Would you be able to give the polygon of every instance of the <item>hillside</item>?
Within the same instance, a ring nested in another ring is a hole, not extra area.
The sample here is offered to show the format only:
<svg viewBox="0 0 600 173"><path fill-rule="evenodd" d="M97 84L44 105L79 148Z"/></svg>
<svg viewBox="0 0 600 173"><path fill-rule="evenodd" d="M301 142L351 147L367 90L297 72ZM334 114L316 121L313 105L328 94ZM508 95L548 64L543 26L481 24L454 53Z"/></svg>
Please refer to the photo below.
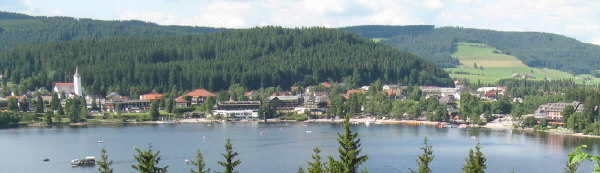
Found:
<svg viewBox="0 0 600 173"><path fill-rule="evenodd" d="M460 63L450 55L457 50L455 46L458 42L480 43L485 44L496 48L505 54L514 56L520 60L529 67L554 69L575 74L591 74L600 77L600 46L584 43L571 38L556 34L533 32L505 32L489 30L449 27L445 27L432 29L420 26L413 26L395 27L393 32L385 30L385 34L377 35L370 32L379 32L384 29L390 29L390 26L356 26L349 30L355 32L360 35L372 38L377 38L382 43L416 54L432 61L441 67L457 67ZM423 30L421 32L415 31L419 29ZM384 38L380 36L388 36Z"/></svg>
<svg viewBox="0 0 600 173"><path fill-rule="evenodd" d="M187 34L217 32L225 29L219 28L197 27L175 26L163 26L151 23L138 21L106 21L87 19L79 19L67 17L37 17L14 13L4 12L0 11L0 50L6 50L21 45L62 41L77 40L88 40L117 37L157 37Z"/></svg>
<svg viewBox="0 0 600 173"><path fill-rule="evenodd" d="M444 70L438 68L432 63L412 54L400 51L386 45L374 43L370 40L341 30L320 28L286 29L275 27L249 29L230 30L212 34L201 34L165 37L129 38L118 38L84 41L84 40L23 46L0 53L0 69L8 81L22 85L19 90L33 89L37 86L50 86L52 82L68 81L78 65L82 78L82 82L92 94L105 94L109 91L118 91L122 93L161 91L169 91L175 86L179 89L207 88L212 91L224 89L235 83L239 83L250 89L279 86L285 88L295 85L307 85L330 80L343 81L350 85L364 85L380 79L388 83L398 83L406 85L451 85L452 81Z"/></svg>
<svg viewBox="0 0 600 173"><path fill-rule="evenodd" d="M507 55L495 48L481 43L466 43L462 42L455 45L457 51L452 54L452 57L458 59L461 63L458 68L449 68L445 69L450 73L450 77L468 79L472 82L491 83L495 83L502 79L513 78L513 74L523 75L527 74L531 76L530 80L554 80L563 79L572 80L579 84L583 83L596 84L600 84L600 79L587 76L592 80L586 81L582 80L581 76L574 76L566 72L545 68L532 68L527 66L521 61L515 57L510 55Z"/></svg>

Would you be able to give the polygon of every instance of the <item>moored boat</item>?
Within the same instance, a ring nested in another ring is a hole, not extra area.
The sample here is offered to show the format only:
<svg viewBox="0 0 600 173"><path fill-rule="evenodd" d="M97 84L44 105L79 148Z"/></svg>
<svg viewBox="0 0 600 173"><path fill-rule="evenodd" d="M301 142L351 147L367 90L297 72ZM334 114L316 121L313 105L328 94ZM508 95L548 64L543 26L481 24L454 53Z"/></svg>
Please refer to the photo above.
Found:
<svg viewBox="0 0 600 173"><path fill-rule="evenodd" d="M95 164L95 157L93 156L88 156L82 159L74 159L70 162L72 167L83 166L94 166Z"/></svg>

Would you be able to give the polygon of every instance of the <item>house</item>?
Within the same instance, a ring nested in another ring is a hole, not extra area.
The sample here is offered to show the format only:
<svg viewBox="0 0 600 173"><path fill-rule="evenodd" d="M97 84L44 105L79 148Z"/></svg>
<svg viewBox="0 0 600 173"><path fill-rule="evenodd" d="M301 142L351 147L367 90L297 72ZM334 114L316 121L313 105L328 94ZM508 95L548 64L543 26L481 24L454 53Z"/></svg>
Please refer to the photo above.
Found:
<svg viewBox="0 0 600 173"><path fill-rule="evenodd" d="M105 106L106 101L104 97L100 95L86 95L85 98L87 105L88 108L92 108L92 103L96 102L96 106L100 107L99 108L103 107L104 104Z"/></svg>
<svg viewBox="0 0 600 173"><path fill-rule="evenodd" d="M330 88L331 86L332 85L328 82L323 82L321 85L326 88Z"/></svg>
<svg viewBox="0 0 600 173"><path fill-rule="evenodd" d="M436 86L420 86L419 88L422 92L424 95L429 96L437 96L441 95L441 88Z"/></svg>
<svg viewBox="0 0 600 173"><path fill-rule="evenodd" d="M150 100L132 99L131 100L127 97L121 96L116 96L106 100L106 101L103 109L107 112L113 112L134 113L138 113L147 112L149 111L151 106L151 102Z"/></svg>
<svg viewBox="0 0 600 173"><path fill-rule="evenodd" d="M359 89L350 89L352 90L348 90L346 94L347 95L349 96L350 95L354 93L359 93L364 94L366 93L365 90Z"/></svg>
<svg viewBox="0 0 600 173"><path fill-rule="evenodd" d="M500 91L505 92L507 89L507 87L501 86L498 86L494 87L481 87L477 89L477 92L480 93L485 93L489 91Z"/></svg>
<svg viewBox="0 0 600 173"><path fill-rule="evenodd" d="M310 93L307 93L303 98L304 101L303 106L304 108L315 109L320 109L318 110L324 111L325 110L327 106L327 102L329 99L329 94L326 92L314 92Z"/></svg>
<svg viewBox="0 0 600 173"><path fill-rule="evenodd" d="M512 102L519 102L521 103L525 100L523 98L517 97L515 98L513 98Z"/></svg>
<svg viewBox="0 0 600 173"><path fill-rule="evenodd" d="M72 83L54 83L53 87L53 91L57 93L59 97L62 97L61 92L62 93L63 93L68 97L72 95L73 95L74 91L74 84ZM60 98L62 99L64 98Z"/></svg>
<svg viewBox="0 0 600 173"><path fill-rule="evenodd" d="M258 101L219 101L214 105L213 115L221 115L222 117L241 118L247 119L252 118L258 118L258 110L262 102Z"/></svg>
<svg viewBox="0 0 600 173"><path fill-rule="evenodd" d="M259 101L217 101L213 108L216 110L258 110L261 104L261 102Z"/></svg>
<svg viewBox="0 0 600 173"><path fill-rule="evenodd" d="M152 101L157 100L161 100L163 98L163 94L154 93L150 93L148 94L144 94L139 96L140 98L140 100L150 100Z"/></svg>
<svg viewBox="0 0 600 173"><path fill-rule="evenodd" d="M304 103L304 99L302 96L298 95L296 96L270 96L269 99L269 104L273 107L277 108L279 110L289 111L294 109L296 107L300 107Z"/></svg>
<svg viewBox="0 0 600 173"><path fill-rule="evenodd" d="M406 96L402 95L402 90L398 88L394 89L390 88L392 89L385 90L384 92L387 96L389 101L390 100L395 100L404 99L405 97Z"/></svg>
<svg viewBox="0 0 600 173"><path fill-rule="evenodd" d="M177 97L175 100L175 107L180 108L184 107L188 107L189 106L189 102L186 100L185 100L181 97Z"/></svg>
<svg viewBox="0 0 600 173"><path fill-rule="evenodd" d="M259 93L257 92L251 91L249 92L244 92L244 96L248 98L249 99L253 99L259 96Z"/></svg>
<svg viewBox="0 0 600 173"><path fill-rule="evenodd" d="M481 87L477 89L477 93L478 93L481 95L483 99L490 100L496 100L497 98L497 96L504 96L507 89L507 87L502 86L498 86L496 87Z"/></svg>
<svg viewBox="0 0 600 173"><path fill-rule="evenodd" d="M383 91L392 90L396 90L400 88L399 85L384 85L382 88Z"/></svg>
<svg viewBox="0 0 600 173"><path fill-rule="evenodd" d="M0 110L6 110L8 106L8 98L0 97Z"/></svg>
<svg viewBox="0 0 600 173"><path fill-rule="evenodd" d="M456 101L454 100L454 96L452 95L448 95L450 96L443 96L440 98L438 100L439 103L445 105L452 107L455 107L456 105Z"/></svg>
<svg viewBox="0 0 600 173"><path fill-rule="evenodd" d="M187 106L187 100L184 99L187 97L191 98L190 99L189 103L193 105L201 104L202 103L209 97L216 97L217 95L208 91L204 89L197 89L193 91L185 94L176 98L176 106L179 107L183 105L179 103L181 103L186 102L186 106Z"/></svg>
<svg viewBox="0 0 600 173"><path fill-rule="evenodd" d="M571 103L549 103L541 105L536 109L535 114L534 112L536 118L546 118L550 121L555 121L562 122L563 117L562 112L565 107L569 105L572 105L575 109L576 112L583 112L584 106L579 102L575 101Z"/></svg>
<svg viewBox="0 0 600 173"><path fill-rule="evenodd" d="M440 88L440 94L442 97L447 96L453 96L456 91L460 89L461 88L453 87L444 87Z"/></svg>
<svg viewBox="0 0 600 173"><path fill-rule="evenodd" d="M456 100L460 100L461 94L464 93L470 93L468 94L476 96L477 94L474 90L468 87L460 87L459 89L454 92L454 99Z"/></svg>

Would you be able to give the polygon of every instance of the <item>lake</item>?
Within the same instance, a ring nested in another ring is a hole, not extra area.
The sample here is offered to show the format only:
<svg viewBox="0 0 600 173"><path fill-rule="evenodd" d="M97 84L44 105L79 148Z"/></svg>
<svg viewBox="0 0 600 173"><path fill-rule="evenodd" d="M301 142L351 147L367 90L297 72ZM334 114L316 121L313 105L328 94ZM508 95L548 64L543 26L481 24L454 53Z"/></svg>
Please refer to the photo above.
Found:
<svg viewBox="0 0 600 173"><path fill-rule="evenodd" d="M99 160L101 147L106 149L110 160L114 160L113 167L116 173L125 172L134 172L130 165L134 163L135 146L145 150L150 142L155 150L159 150L162 157L159 166L169 165L169 172L188 172L192 165L184 163L186 159L193 159L196 149L200 149L207 165L211 170L222 171L222 167L216 162L223 160L224 145L227 138L231 138L234 151L238 151L242 164L236 169L241 172L272 173L295 172L299 166L305 167L314 147L321 147L323 157L337 154L337 132L342 132L341 124L327 123L275 123L239 122L237 123L216 123L139 125L131 124L92 125L75 127L70 126L0 129L0 172L55 172L59 173L80 172L97 172L97 167L70 167L69 160L93 155ZM425 136L429 137L429 144L433 146L435 157L431 165L433 172L460 172L468 151L479 141L483 147L482 151L486 157L489 172L561 172L572 148L584 144L589 146L588 151L598 154L600 139L550 134L541 132L479 128L439 128L427 126L401 125L370 125L359 124L352 126L353 131L358 132L362 142L362 152L370 157L364 165L370 172L407 172L409 168L416 168L416 159ZM581 165L580 171L591 172L591 163ZM49 162L43 162L43 158L50 158ZM106 142L99 145L99 139Z"/></svg>

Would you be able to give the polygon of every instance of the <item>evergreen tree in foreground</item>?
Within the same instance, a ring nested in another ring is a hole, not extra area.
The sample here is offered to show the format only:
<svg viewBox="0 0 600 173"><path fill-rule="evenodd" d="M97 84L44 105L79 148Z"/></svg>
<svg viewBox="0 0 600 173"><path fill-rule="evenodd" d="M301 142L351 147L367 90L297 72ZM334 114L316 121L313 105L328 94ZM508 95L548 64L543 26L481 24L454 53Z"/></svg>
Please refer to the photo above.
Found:
<svg viewBox="0 0 600 173"><path fill-rule="evenodd" d="M419 167L418 172L419 173L430 173L432 172L430 168L429 169L429 165L432 161L434 157L433 154L432 146L429 146L427 137L425 137L424 142L424 146L420 148L423 150L423 154L418 156L417 162ZM411 169L410 172L416 173Z"/></svg>
<svg viewBox="0 0 600 173"><path fill-rule="evenodd" d="M109 161L107 156L106 151L103 147L101 150L101 157L99 161L97 163L99 166L98 171L101 173L113 173L113 169L109 166L111 166L113 162L112 160Z"/></svg>
<svg viewBox="0 0 600 173"><path fill-rule="evenodd" d="M361 149L360 138L357 138L359 134L351 132L350 127L349 116L346 116L342 126L344 129L344 134L338 134L338 141L340 145L338 148L339 156L340 161L335 161L330 156L329 160L330 164L330 168L329 168L331 172L352 173L356 173L359 166L367 160L369 156L365 155L360 156Z"/></svg>
<svg viewBox="0 0 600 173"><path fill-rule="evenodd" d="M463 166L462 171L464 173L484 173L486 168L485 161L486 163L486 159L485 157L481 151L481 146L479 142L478 142L475 148L475 152L471 149L466 159L466 164Z"/></svg>
<svg viewBox="0 0 600 173"><path fill-rule="evenodd" d="M203 157L199 149L196 152L196 156L194 161L192 161L192 163L194 166L194 168L189 171L192 173L210 173L210 169L205 170L206 168L203 158Z"/></svg>
<svg viewBox="0 0 600 173"><path fill-rule="evenodd" d="M308 166L307 170L308 170L309 173L322 173L324 172L323 167L324 166L321 160L320 152L321 152L320 148L318 147L317 147L313 149L314 153L312 156L313 162L307 162Z"/></svg>
<svg viewBox="0 0 600 173"><path fill-rule="evenodd" d="M130 166L141 173L162 173L167 172L167 170L168 166L162 167L156 167L159 162L161 158L160 153L160 151L153 152L151 144L148 144L148 149L146 150L142 150L138 148L135 148L138 154L133 156L137 162L136 166L135 164Z"/></svg>
<svg viewBox="0 0 600 173"><path fill-rule="evenodd" d="M221 154L225 159L225 161L224 162L218 161L218 165L219 164L223 166L225 170L224 169L223 173L237 173L237 171L234 171L234 168L240 164L241 164L241 161L239 160L234 160L238 153L233 151L232 149L232 145L229 138L227 141L225 145L226 152L225 154Z"/></svg>

